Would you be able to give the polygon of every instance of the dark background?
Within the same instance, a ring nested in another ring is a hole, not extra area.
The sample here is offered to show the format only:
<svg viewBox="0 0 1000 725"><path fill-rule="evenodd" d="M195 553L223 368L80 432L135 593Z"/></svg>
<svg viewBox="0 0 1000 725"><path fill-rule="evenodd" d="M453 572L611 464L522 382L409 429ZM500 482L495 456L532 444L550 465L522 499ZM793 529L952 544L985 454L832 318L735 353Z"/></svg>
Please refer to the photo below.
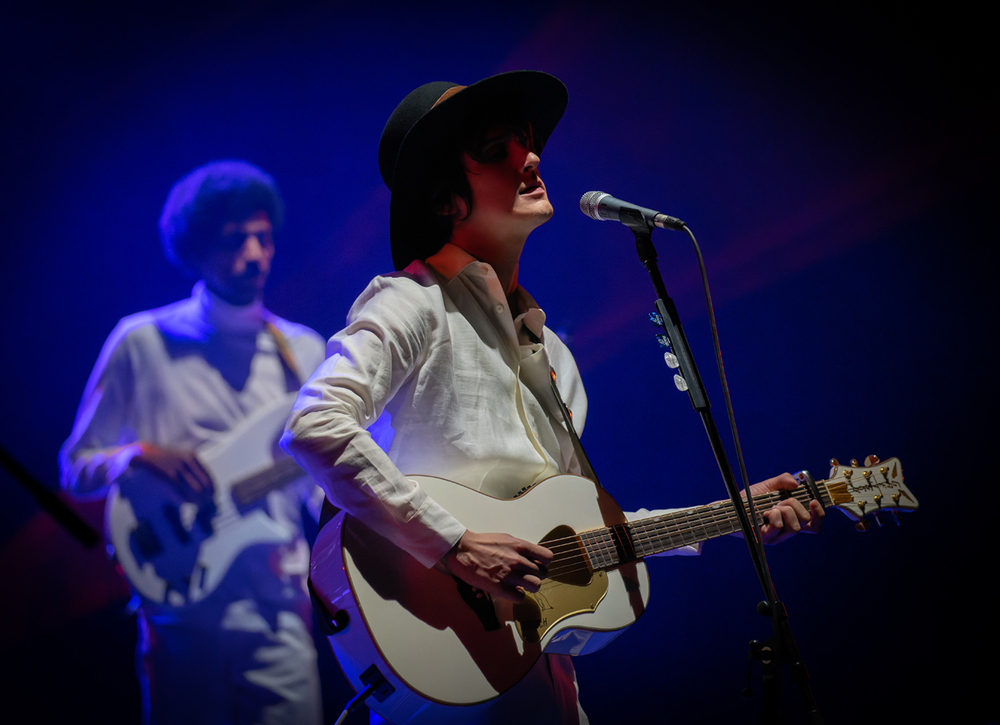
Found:
<svg viewBox="0 0 1000 725"><path fill-rule="evenodd" d="M376 147L384 120L407 91L431 79L468 83L501 71L533 67L559 76L570 89L570 106L540 165L557 214L529 240L520 277L576 353L591 398L584 442L606 486L625 508L696 504L725 496L701 423L667 375L646 317L654 297L625 227L588 220L575 210L581 193L595 189L685 218L697 235L707 261L730 383L750 475L755 480L804 467L825 478L828 458L899 457L922 507L902 524L858 534L842 514L831 511L823 533L769 549L769 560L827 722L991 722L999 709L985 689L996 682L996 569L992 527L996 381L995 230L985 222L995 192L996 75L987 75L987 21L957 2L922 15L911 4L826 3L810 8L717 3L587 3L546 0L527 4L295 2L257 2L40 4L3 10L0 34L3 86L2 189L6 259L0 285L4 315L0 443L52 490L58 488L57 455L102 342L120 317L187 296L190 287L161 256L155 223L170 184L192 168L214 158L246 158L272 173L289 209L268 293L269 308L330 337L369 278L390 269L386 191L377 172ZM132 672L133 622L122 611L128 595L101 550L84 550L48 517L6 471L0 471L4 497L0 512L0 654L4 700L28 707L24 722L136 722L139 697ZM593 722L753 722L761 700L742 701L748 639L768 637L769 625L753 611L761 594L742 541L711 541L700 558L652 560L652 601L647 615L602 652L577 660L583 703ZM693 253L683 234L656 232L663 274L682 316L721 428L727 428ZM350 693L321 641L330 723ZM788 686L789 722L804 721L797 693ZM77 506L98 527L100 504Z"/></svg>

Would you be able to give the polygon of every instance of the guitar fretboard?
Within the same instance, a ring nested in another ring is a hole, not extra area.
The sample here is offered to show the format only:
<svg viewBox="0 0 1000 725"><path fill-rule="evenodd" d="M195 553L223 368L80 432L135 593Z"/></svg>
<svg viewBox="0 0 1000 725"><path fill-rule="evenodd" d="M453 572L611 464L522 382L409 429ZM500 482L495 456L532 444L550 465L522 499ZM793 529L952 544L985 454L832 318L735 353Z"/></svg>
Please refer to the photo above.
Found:
<svg viewBox="0 0 1000 725"><path fill-rule="evenodd" d="M233 499L240 508L248 506L265 495L270 491L280 488L297 478L306 475L293 459L288 457L279 459L273 466L233 484L231 491Z"/></svg>
<svg viewBox="0 0 1000 725"><path fill-rule="evenodd" d="M640 558L691 545L740 531L739 517L731 501L726 501L672 512L642 519L616 526L586 531L579 534L580 540L594 570L607 569ZM806 485L792 491L776 491L753 496L759 526L763 521L763 514L782 499L795 498L808 507L812 495ZM826 482L816 482L820 501L826 508L833 503Z"/></svg>

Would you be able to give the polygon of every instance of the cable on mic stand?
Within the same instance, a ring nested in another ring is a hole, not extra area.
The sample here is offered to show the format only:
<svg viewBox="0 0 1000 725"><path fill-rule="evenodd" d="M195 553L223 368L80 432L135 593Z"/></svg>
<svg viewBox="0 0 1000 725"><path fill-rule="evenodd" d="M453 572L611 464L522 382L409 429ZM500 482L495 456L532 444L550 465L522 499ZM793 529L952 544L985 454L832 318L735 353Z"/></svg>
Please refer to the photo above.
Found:
<svg viewBox="0 0 1000 725"><path fill-rule="evenodd" d="M788 663L791 678L801 694L811 724L819 725L824 721L812 693L806 668L800 657L788 622L786 609L776 596L759 527L755 522L760 522L753 499L749 494L749 483L726 379L716 323L704 261L695 236L683 221L650 210L626 204L601 192L588 192L581 200L581 210L594 219L617 219L633 232L640 261L647 270L657 295L655 323L664 327L667 346L671 347L673 358L668 364L681 370L674 378L677 388L687 392L694 408L700 415L730 498L736 512L766 599L758 604L756 611L772 620L773 636L764 642L751 641L749 654L751 661L760 660L763 674L762 723L780 723L783 719L780 667ZM728 416L746 496L741 496L710 410L710 404L674 304L667 292L657 265L657 253L650 237L654 226L683 230L688 234L694 247L702 277L716 358ZM599 207L607 199L611 202L606 210ZM748 675L748 685L744 693L752 695Z"/></svg>

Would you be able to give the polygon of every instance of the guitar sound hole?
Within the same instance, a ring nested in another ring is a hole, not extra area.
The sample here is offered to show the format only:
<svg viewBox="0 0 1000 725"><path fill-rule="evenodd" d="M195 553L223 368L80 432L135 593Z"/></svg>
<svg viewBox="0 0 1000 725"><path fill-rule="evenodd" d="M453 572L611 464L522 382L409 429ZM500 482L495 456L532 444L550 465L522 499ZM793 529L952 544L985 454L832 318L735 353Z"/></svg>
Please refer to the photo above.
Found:
<svg viewBox="0 0 1000 725"><path fill-rule="evenodd" d="M563 619L576 613L593 610L606 589L606 580L602 580L603 587L597 595L591 591L594 575L584 551L582 542L570 526L561 525L549 532L540 542L552 551L554 555L548 574L537 593L527 594L524 600L513 607L513 616L522 639L528 643L537 644L552 627Z"/></svg>
<svg viewBox="0 0 1000 725"><path fill-rule="evenodd" d="M552 530L539 542L553 551L554 557L549 569L549 579L564 584L575 586L587 586L593 578L593 574L584 551L582 543L576 533L569 526L561 525Z"/></svg>

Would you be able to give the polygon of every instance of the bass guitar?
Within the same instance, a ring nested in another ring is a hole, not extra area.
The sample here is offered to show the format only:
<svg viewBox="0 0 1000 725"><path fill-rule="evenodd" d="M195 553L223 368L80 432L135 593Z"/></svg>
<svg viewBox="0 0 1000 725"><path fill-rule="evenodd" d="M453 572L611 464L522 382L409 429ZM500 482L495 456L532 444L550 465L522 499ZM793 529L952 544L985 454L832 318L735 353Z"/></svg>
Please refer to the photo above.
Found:
<svg viewBox="0 0 1000 725"><path fill-rule="evenodd" d="M526 540L540 542L555 553L539 591L518 604L497 600L436 568L429 569L343 511L322 529L313 547L310 578L313 595L330 628L330 641L345 673L358 692L370 685L376 688L366 704L392 723L464 723L524 677L543 652L579 655L599 650L642 614L648 602L649 586L644 557L739 531L739 521L731 502L720 502L628 522L615 501L597 484L576 475L558 475L536 484L513 500L499 500L445 479L423 476L409 477L473 531L502 531ZM810 498L842 511L864 528L872 517L916 510L918 502L905 485L898 458L881 462L870 456L863 466L834 463L828 481L815 481L805 470L796 475L800 485L795 491L770 492L753 497L760 515L783 498L794 496L807 506Z"/></svg>
<svg viewBox="0 0 1000 725"><path fill-rule="evenodd" d="M188 501L163 477L141 468L130 469L109 491L105 519L108 546L130 583L142 598L155 603L181 607L203 600L219 585L236 556L250 545L261 543L288 543L294 535L254 504L270 492L308 476L276 446L295 398L294 393L260 409L220 441L197 451L198 459L211 476L215 487L211 498L198 502Z"/></svg>

